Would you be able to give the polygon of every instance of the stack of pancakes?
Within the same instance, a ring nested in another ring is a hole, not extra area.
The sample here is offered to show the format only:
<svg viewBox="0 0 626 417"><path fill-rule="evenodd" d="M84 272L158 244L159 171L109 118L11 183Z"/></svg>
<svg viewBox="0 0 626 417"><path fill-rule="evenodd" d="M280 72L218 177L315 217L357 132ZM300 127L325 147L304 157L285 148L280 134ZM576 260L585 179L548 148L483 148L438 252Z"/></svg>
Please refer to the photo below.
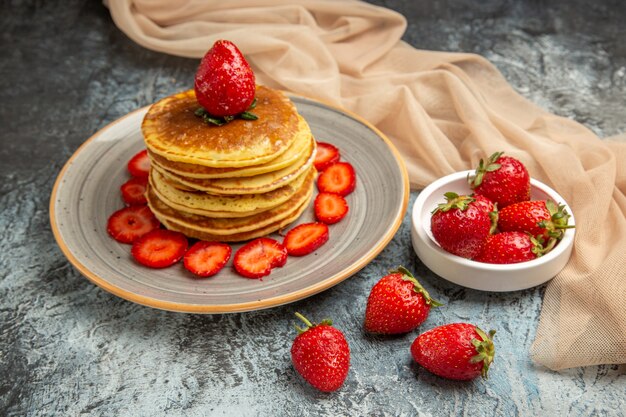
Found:
<svg viewBox="0 0 626 417"><path fill-rule="evenodd" d="M151 210L166 228L184 233L189 237L213 241L231 242L248 240L277 231L297 219L308 205L312 196L316 173L313 163L315 155L315 141L307 123L298 113L293 103L283 93L259 85L256 92L257 105L252 112L258 116L257 120L236 119L220 126L209 124L195 114L199 107L193 89L163 99L151 106L142 123L142 130L151 162L147 199Z"/></svg>

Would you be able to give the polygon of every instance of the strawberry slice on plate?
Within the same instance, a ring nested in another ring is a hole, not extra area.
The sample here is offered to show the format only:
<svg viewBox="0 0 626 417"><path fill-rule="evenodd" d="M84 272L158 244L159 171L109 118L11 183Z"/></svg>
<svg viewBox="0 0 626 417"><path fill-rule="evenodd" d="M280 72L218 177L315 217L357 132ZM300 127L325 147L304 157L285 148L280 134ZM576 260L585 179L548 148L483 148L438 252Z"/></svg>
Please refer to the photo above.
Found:
<svg viewBox="0 0 626 417"><path fill-rule="evenodd" d="M187 238L181 233L164 229L156 229L143 236L133 243L131 251L132 256L141 264L153 268L162 268L170 266L182 259L185 254L188 245Z"/></svg>
<svg viewBox="0 0 626 417"><path fill-rule="evenodd" d="M317 171L322 172L331 165L339 161L340 159L340 152L338 148L333 145L329 143L323 142L316 142L317 148L316 155L314 161L314 165Z"/></svg>
<svg viewBox="0 0 626 417"><path fill-rule="evenodd" d="M218 242L198 241L188 250L184 257L184 267L198 277L209 277L218 273L226 264L230 258L232 251L231 247L227 244Z"/></svg>
<svg viewBox="0 0 626 417"><path fill-rule="evenodd" d="M303 223L290 230L286 235L283 243L286 248L289 255L296 256L304 256L316 250L329 240L329 230L327 225L319 222L314 223Z"/></svg>
<svg viewBox="0 0 626 417"><path fill-rule="evenodd" d="M112 238L121 243L132 243L147 233L160 227L160 222L146 205L143 206L132 206L121 209L113 213L108 220L107 225L107 231Z"/></svg>
<svg viewBox="0 0 626 417"><path fill-rule="evenodd" d="M150 160L146 150L143 150L134 155L129 161L127 165L127 169L132 176L135 177L147 178L149 174L150 166Z"/></svg>
<svg viewBox="0 0 626 417"><path fill-rule="evenodd" d="M147 186L147 178L143 177L133 177L123 184L120 188L122 196L123 201L128 205L145 205L147 202L145 195L146 190Z"/></svg>
<svg viewBox="0 0 626 417"><path fill-rule="evenodd" d="M338 194L342 196L345 196L353 192L356 186L356 175L353 166L347 162L338 162L331 165L322 172L319 177L317 182L317 186L320 192L325 192Z"/></svg>
<svg viewBox="0 0 626 417"><path fill-rule="evenodd" d="M279 242L270 238L263 237L255 239L242 246L235 254L233 264L236 271L241 275L247 278L260 278L269 274L274 267L280 267L284 266L287 260L287 249Z"/></svg>
<svg viewBox="0 0 626 417"><path fill-rule="evenodd" d="M344 197L337 194L329 193L319 193L316 197L314 203L314 212L318 221L328 224L333 224L338 222L344 218L348 212L349 207Z"/></svg>

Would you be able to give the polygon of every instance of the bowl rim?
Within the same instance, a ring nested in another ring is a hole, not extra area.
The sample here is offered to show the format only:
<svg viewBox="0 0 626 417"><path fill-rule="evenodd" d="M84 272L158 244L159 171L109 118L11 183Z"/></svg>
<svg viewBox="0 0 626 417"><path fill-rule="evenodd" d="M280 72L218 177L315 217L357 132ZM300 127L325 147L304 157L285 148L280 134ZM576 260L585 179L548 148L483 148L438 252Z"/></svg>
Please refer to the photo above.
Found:
<svg viewBox="0 0 626 417"><path fill-rule="evenodd" d="M476 170L466 170L447 175L436 180L423 189L419 194L414 203L411 215L412 229L423 242L447 261L475 270L487 272L508 272L524 270L531 268L540 267L558 258L567 251L573 243L576 229L566 229L563 237L556 247L546 254L533 260L510 264L493 264L481 262L461 257L450 253L441 248L431 235L430 228L430 222L421 222L422 214L426 200L438 189L452 182L467 178L468 175L474 174ZM530 178L531 186L550 196L558 204L564 205L570 217L567 224L576 225L573 211L564 198L552 188L538 180ZM441 198L442 202L444 198L443 192ZM567 234L569 230L573 231Z"/></svg>

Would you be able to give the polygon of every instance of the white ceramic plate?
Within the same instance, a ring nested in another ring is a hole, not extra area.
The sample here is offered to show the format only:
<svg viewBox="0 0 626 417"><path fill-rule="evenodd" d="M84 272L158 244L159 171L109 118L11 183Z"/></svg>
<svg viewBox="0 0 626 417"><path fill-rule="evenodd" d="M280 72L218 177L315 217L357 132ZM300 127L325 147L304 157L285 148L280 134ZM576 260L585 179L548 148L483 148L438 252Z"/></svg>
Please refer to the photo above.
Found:
<svg viewBox="0 0 626 417"><path fill-rule="evenodd" d="M201 313L219 313L256 310L284 304L313 295L342 281L359 271L387 245L401 224L408 203L409 185L406 169L397 150L381 132L354 114L301 96L290 95L299 111L308 122L317 140L333 143L341 150L342 159L353 164L357 174L357 189L347 197L350 209L346 218L330 227L330 240L316 252L302 258L290 257L283 268L274 269L270 275L260 280L242 278L234 272L230 263L216 276L206 279L196 279L179 264L160 270L146 268L136 263L130 255L130 246L118 243L109 237L106 231L107 218L116 210L123 207L119 187L129 178L126 168L127 161L144 147L140 126L148 107L129 114L99 131L82 145L68 161L58 176L51 196L50 209L51 225L58 244L70 262L87 278L107 291L133 302L165 310ZM295 224L314 220L313 210L310 206ZM233 245L233 252L241 245Z"/></svg>

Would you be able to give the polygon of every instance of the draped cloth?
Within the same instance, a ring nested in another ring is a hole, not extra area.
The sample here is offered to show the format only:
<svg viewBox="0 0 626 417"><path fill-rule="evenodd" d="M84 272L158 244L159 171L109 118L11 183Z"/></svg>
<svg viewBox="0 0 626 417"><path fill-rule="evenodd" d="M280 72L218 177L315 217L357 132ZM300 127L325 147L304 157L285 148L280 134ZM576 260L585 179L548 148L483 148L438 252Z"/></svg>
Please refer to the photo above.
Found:
<svg viewBox="0 0 626 417"><path fill-rule="evenodd" d="M372 123L387 135L403 155L413 189L420 189L441 176L475 167L479 160L499 150L522 161L532 176L556 189L569 202L576 219L575 247L569 263L547 286L537 331L530 353L533 360L554 370L578 366L626 362L626 147L625 136L602 140L581 124L546 112L517 94L493 65L478 55L417 50L401 40L407 24L403 16L393 11L358 1L318 0L314 1L238 0L229 1L109 0L108 5L115 24L130 38L146 48L183 57L201 58L217 39L227 39L235 43L251 64L259 83L317 98L349 109Z"/></svg>

